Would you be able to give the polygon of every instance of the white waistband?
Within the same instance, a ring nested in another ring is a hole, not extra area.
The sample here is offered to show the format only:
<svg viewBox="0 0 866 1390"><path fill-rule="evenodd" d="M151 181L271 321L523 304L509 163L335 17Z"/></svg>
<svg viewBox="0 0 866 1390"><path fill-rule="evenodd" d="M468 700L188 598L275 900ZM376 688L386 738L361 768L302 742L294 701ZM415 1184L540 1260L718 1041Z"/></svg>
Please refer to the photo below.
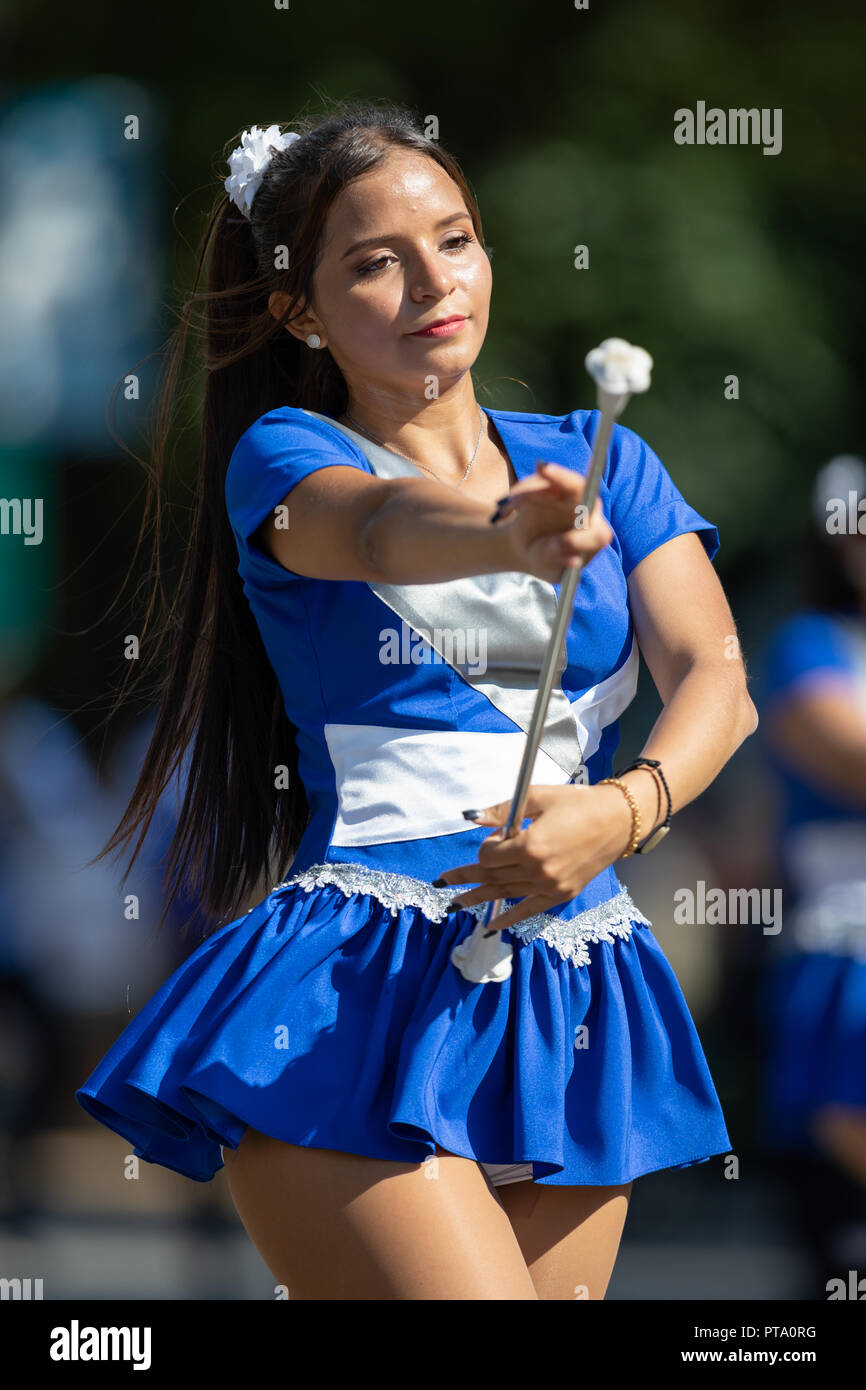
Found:
<svg viewBox="0 0 866 1390"><path fill-rule="evenodd" d="M512 797L527 740L523 732L477 732L419 729L394 729L378 725L325 724L324 731L334 772L339 807L330 842L335 847L362 846L461 833L468 828L463 809L494 804ZM535 759L532 782L545 785L567 785L570 776L541 749Z"/></svg>

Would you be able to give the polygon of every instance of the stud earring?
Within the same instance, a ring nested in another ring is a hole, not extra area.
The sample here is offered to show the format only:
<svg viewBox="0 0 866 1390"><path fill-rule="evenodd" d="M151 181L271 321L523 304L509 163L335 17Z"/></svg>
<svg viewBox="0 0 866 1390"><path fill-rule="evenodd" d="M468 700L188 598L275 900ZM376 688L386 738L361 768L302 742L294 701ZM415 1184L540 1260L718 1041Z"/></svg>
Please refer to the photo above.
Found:
<svg viewBox="0 0 866 1390"><path fill-rule="evenodd" d="M313 349L318 349L321 345L321 339L319 335L312 333L307 336L306 341L307 345Z"/></svg>

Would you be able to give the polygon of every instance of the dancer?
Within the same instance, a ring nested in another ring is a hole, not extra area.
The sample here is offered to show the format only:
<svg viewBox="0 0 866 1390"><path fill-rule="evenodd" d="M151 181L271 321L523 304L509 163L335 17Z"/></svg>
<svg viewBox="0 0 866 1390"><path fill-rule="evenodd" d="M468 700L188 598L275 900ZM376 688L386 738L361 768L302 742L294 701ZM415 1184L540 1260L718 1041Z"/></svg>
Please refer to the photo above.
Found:
<svg viewBox="0 0 866 1390"><path fill-rule="evenodd" d="M191 872L222 923L146 1003L76 1094L86 1111L127 1138L140 1157L205 1182L223 1165L238 1214L274 1277L292 1299L601 1299L608 1285L635 1177L700 1162L731 1148L723 1115L693 1022L670 965L612 866L708 785L757 722L741 662L729 659L734 621L710 561L718 548L717 529L686 502L651 448L617 424L596 508L577 521L598 412L514 413L479 406L471 373L487 334L492 278L478 207L458 163L402 108L361 102L298 126L244 131L202 249L210 290L190 297L168 374L171 391L193 308L206 304L208 343L202 462L177 632L155 735L125 818L103 853L129 842L191 743L188 788L167 868L169 889ZM560 581L578 556L586 560L520 833L502 837ZM512 934L514 967L505 981L471 983L450 959L492 899L505 904L495 926ZM636 767L610 779L620 716L634 694L642 649L664 705ZM237 917L265 874L271 890Z"/></svg>
<svg viewBox="0 0 866 1390"><path fill-rule="evenodd" d="M784 930L775 941L761 993L761 1015L767 1046L764 1094L766 1143L784 1162L796 1215L817 1260L821 1285L849 1259L836 1245L844 1225L861 1226L866 1209L866 534L857 526L866 512L866 463L854 456L838 456L819 470L813 488L813 523L804 551L802 605L773 632L762 665L761 704L768 749L781 794L775 849L784 887Z"/></svg>

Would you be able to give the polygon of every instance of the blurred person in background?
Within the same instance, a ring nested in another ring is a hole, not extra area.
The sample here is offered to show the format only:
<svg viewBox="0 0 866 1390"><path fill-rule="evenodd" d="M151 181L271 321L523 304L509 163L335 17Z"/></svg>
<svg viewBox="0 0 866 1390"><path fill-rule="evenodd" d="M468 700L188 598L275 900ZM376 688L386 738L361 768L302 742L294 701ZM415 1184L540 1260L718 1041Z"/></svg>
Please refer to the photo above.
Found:
<svg viewBox="0 0 866 1390"><path fill-rule="evenodd" d="M153 937L163 899L159 859L175 825L176 807L166 792L134 873L121 890L119 867L105 861L87 862L110 831L130 793L142 734L152 728L152 717L134 726L119 743L103 781L78 730L69 716L41 699L19 694L0 703L0 1156L0 1207L10 1219L25 1220L40 1204L28 1181L31 1168L26 1139L65 1118L70 1085L86 1059L115 1033L120 1018L128 1017L140 992L147 995L180 958L175 939Z"/></svg>
<svg viewBox="0 0 866 1390"><path fill-rule="evenodd" d="M783 930L775 941L762 990L760 1012L766 1039L765 1134L768 1147L779 1156L787 1177L795 1219L815 1258L822 1284L842 1267L866 1260L866 463L853 456L838 456L819 470L813 489L813 524L803 554L803 605L777 627L766 648L759 701L763 731L780 794L776 849L783 890Z"/></svg>

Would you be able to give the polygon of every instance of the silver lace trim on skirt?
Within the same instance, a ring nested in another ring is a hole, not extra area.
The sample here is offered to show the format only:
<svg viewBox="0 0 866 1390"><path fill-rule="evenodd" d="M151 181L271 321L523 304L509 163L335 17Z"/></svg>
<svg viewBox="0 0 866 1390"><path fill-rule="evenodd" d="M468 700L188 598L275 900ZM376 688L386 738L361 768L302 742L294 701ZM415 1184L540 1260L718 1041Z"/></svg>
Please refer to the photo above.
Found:
<svg viewBox="0 0 866 1390"><path fill-rule="evenodd" d="M335 886L347 896L358 893L373 896L395 916L400 909L418 907L429 920L438 923L447 918L446 906L459 893L461 884L435 888L426 881L403 874L376 869L355 863L335 862L312 865L285 880L270 891L297 885L307 891L327 885ZM589 965L588 944L629 938L636 923L651 926L651 922L636 908L627 889L623 889L613 897L570 918L564 918L549 912L538 913L504 930L522 945L541 938L563 958L577 965ZM486 910L486 903L478 903L463 909L480 920Z"/></svg>

